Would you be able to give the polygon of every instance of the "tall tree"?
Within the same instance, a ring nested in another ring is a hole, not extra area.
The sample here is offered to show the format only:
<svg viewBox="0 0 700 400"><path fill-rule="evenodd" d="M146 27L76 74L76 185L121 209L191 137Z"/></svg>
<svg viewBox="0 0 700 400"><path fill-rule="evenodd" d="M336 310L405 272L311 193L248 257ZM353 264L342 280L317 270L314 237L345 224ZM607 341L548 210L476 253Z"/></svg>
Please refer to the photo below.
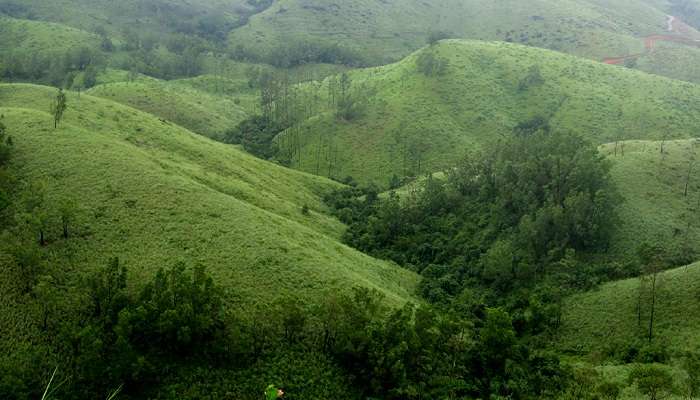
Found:
<svg viewBox="0 0 700 400"><path fill-rule="evenodd" d="M58 89L56 96L52 103L51 108L51 112L53 116L54 120L54 129L56 129L62 118L67 108L67 100L66 95L63 89Z"/></svg>

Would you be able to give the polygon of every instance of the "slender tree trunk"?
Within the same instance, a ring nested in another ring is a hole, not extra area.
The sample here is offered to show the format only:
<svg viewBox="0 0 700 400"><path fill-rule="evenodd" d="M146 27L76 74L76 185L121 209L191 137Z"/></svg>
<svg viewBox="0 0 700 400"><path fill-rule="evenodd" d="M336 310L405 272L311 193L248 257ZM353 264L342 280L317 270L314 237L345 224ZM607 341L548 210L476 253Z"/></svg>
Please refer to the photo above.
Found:
<svg viewBox="0 0 700 400"><path fill-rule="evenodd" d="M684 192L684 196L687 197L688 195L689 188L689 184L693 168L695 163L692 160L689 165L689 167L686 179Z"/></svg>
<svg viewBox="0 0 700 400"><path fill-rule="evenodd" d="M651 308L649 323L648 341L651 342L653 338L653 328L655 313L656 291L656 286L657 274L655 271L652 278L652 289L651 293L652 297Z"/></svg>

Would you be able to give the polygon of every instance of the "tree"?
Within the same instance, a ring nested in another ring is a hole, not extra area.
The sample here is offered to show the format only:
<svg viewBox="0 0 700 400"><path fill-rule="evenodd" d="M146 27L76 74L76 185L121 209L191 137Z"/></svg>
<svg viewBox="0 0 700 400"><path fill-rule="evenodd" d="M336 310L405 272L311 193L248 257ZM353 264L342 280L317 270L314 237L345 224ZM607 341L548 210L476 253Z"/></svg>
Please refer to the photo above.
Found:
<svg viewBox="0 0 700 400"><path fill-rule="evenodd" d="M615 382L608 381L604 381L596 386L596 391L599 396L602 400L616 400L620 397L621 388L619 384Z"/></svg>
<svg viewBox="0 0 700 400"><path fill-rule="evenodd" d="M58 209L62 226L63 238L68 240L69 236L69 229L75 218L77 207L74 201L70 200L64 200L60 205Z"/></svg>
<svg viewBox="0 0 700 400"><path fill-rule="evenodd" d="M640 278L644 284L640 286L640 290L646 289L649 300L649 316L647 328L647 340L651 343L654 333L654 326L656 315L656 308L659 294L658 292L660 285L660 273L666 268L666 258L664 249L659 246L650 245L644 242L639 248L638 252L642 265L642 269L644 278ZM641 297L643 293L640 293L640 303L638 307L639 318L641 319Z"/></svg>
<svg viewBox="0 0 700 400"><path fill-rule="evenodd" d="M519 83L518 87L519 91L524 91L530 88L542 85L545 81L542 76L541 71L538 65L532 65L528 71L528 73Z"/></svg>
<svg viewBox="0 0 700 400"><path fill-rule="evenodd" d="M67 101L66 96L63 89L58 89L57 94L51 106L51 112L53 116L54 120L54 129L56 129L62 118L64 113L67 108Z"/></svg>
<svg viewBox="0 0 700 400"><path fill-rule="evenodd" d="M450 33L443 31L435 30L437 31L432 31L428 33L427 40L426 39L427 43L431 46L434 45L440 41L445 39L449 39L452 35Z"/></svg>
<svg viewBox="0 0 700 400"><path fill-rule="evenodd" d="M38 236L38 241L41 246L46 245L46 233L50 219L50 215L46 199L46 185L42 182L36 182L30 184L25 191L24 196L25 213L24 213L26 222L35 230Z"/></svg>
<svg viewBox="0 0 700 400"><path fill-rule="evenodd" d="M424 50L418 57L416 61L416 66L419 72L428 77L440 76L445 74L450 63L444 58L437 56L433 50Z"/></svg>
<svg viewBox="0 0 700 400"><path fill-rule="evenodd" d="M160 355L164 354L183 355L191 354L197 350L208 351L225 332L224 315L222 291L205 271L204 267L196 267L190 274L181 262L168 269L160 269L153 280L145 286L134 306L120 313L117 333L135 349Z"/></svg>
<svg viewBox="0 0 700 400"><path fill-rule="evenodd" d="M0 117L0 167L4 166L9 160L11 151L11 148L13 144L12 138L7 133L7 129L6 125L2 121L2 117Z"/></svg>
<svg viewBox="0 0 700 400"><path fill-rule="evenodd" d="M121 264L119 258L113 257L104 267L88 277L85 285L91 302L93 318L99 321L102 326L109 329L117 323L118 315L129 303L129 299L127 291L127 270L125 266Z"/></svg>
<svg viewBox="0 0 700 400"><path fill-rule="evenodd" d="M635 383L642 394L649 396L649 400L659 400L669 394L673 391L673 378L669 371L665 367L655 364L644 364L636 367L632 370L629 376L630 383Z"/></svg>

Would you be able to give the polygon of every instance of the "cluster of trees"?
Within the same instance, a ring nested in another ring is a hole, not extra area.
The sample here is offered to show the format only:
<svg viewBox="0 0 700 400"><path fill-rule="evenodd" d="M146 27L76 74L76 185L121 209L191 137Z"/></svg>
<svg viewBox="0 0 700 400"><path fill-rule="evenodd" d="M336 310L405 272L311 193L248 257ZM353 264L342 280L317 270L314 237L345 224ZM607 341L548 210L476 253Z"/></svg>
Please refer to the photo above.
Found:
<svg viewBox="0 0 700 400"><path fill-rule="evenodd" d="M302 132L302 123L312 116L318 114L322 108L329 110L339 122L353 120L359 118L367 112L369 99L372 91L363 85L354 85L351 76L347 73L327 78L323 83L313 81L303 90L292 81L288 73L277 73L271 70L257 68L247 71L249 86L259 90L259 98L260 114L248 118L226 133L224 140L229 143L242 145L247 151L261 158L273 160L287 165L294 161L301 163L303 135L307 132ZM320 136L316 156L317 173L321 173L321 158L325 155L328 171L328 176L332 176L335 161L333 155L337 158L337 148L332 136L325 138Z"/></svg>
<svg viewBox="0 0 700 400"><path fill-rule="evenodd" d="M4 61L0 72L3 78L14 81L30 81L48 84L59 87L69 87L76 86L87 88L95 85L97 73L105 66L106 60L102 53L88 47L82 47L63 53L34 53L16 52L9 55Z"/></svg>
<svg viewBox="0 0 700 400"><path fill-rule="evenodd" d="M255 398L271 380L283 387L291 398L323 397L342 398L421 399L425 398L618 399L623 385L600 378L595 371L566 365L523 325L524 317L487 305L482 299L465 293L446 307L408 304L398 309L387 308L382 294L362 287L327 296L325 301L311 307L289 297L261 310L239 307L202 267L191 269L182 264L160 270L140 291L130 288L127 268L115 257L104 267L73 279L58 272L41 278L26 297L34 306L33 323L41 330L44 354L38 363L25 363L37 355L19 351L13 359L0 359L0 397L11 399L40 397L46 381L40 369L52 370L57 364L62 383L53 393L61 398L94 399L121 387L120 397L149 395L161 399L183 398L187 392L198 398L237 393L240 398ZM628 380L651 398L678 390L665 367L654 364L641 364L632 371ZM697 353L683 358L689 372L684 391L698 394L700 378ZM290 381L268 371L283 371L290 364L295 365ZM533 308L526 315L531 324L544 317ZM237 392L239 386L246 387L248 381L258 384L245 393ZM17 368L13 362L24 363L33 369ZM317 370L320 366L331 371L330 377ZM200 368L207 372L199 378Z"/></svg>
<svg viewBox="0 0 700 400"><path fill-rule="evenodd" d="M332 295L318 307L310 309L293 300L284 300L258 314L250 309L231 314L236 305L226 303L224 292L202 268L189 270L180 264L159 271L153 279L137 292L129 290L127 269L114 258L105 267L76 280L48 276L37 283L27 298L36 304L35 322L49 345L49 356L33 368L54 369L49 363L56 361L65 382L55 393L66 398L99 398L123 385L122 394L167 393L163 386L181 373L185 375L193 365L205 365L218 371L251 369L262 362L266 368L275 368L275 355L297 352L327 360L349 380L347 398L419 399L424 398L487 398L492 395L534 399L552 396L566 386L570 373L553 354L531 350L520 344L510 314L500 309L492 309L473 303L461 305L466 308L442 311L426 306L407 305L393 311L384 306L385 300L378 292L357 288L350 293ZM17 376L26 371L4 365L0 367L5 373L0 380L0 396L7 398L37 397L45 385L40 375ZM312 381L317 377L302 368L293 372L305 384L287 389L300 397L319 389ZM209 373L207 386L229 387L236 382L216 381L218 374ZM334 396L347 388L340 387L329 390Z"/></svg>
<svg viewBox="0 0 700 400"><path fill-rule="evenodd" d="M357 51L332 42L308 39L290 39L262 53L250 49L240 45L233 48L230 55L235 59L245 61L265 63L282 68L290 68L307 64L321 63L345 65L355 67L361 67L369 65L368 59Z"/></svg>
<svg viewBox="0 0 700 400"><path fill-rule="evenodd" d="M468 284L476 282L501 294L505 294L546 281L548 277L571 280L577 286L589 271L583 271L577 255L605 250L614 224L617 196L609 181L609 165L598 153L593 145L575 135L550 131L547 124L529 124L529 130L525 128L466 158L461 164L446 172L445 181L428 177L422 189L403 199L395 195L380 201L375 193L365 193L362 200L344 197L357 195L350 189L328 198L342 220L350 225L345 240L353 246L376 256L390 259L424 274L423 292L428 299L435 301L455 296Z"/></svg>
<svg viewBox="0 0 700 400"><path fill-rule="evenodd" d="M446 59L438 55L432 50L426 50L419 55L416 61L416 66L419 72L428 77L440 76L445 74L449 66L449 61Z"/></svg>

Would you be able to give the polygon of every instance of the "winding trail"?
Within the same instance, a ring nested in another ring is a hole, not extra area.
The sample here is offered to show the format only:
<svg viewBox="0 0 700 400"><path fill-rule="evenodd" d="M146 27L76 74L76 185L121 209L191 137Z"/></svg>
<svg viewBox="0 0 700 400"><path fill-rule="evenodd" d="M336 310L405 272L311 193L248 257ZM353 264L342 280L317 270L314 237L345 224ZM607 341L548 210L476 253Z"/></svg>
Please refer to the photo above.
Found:
<svg viewBox="0 0 700 400"><path fill-rule="evenodd" d="M656 43L661 41L681 43L689 46L700 47L700 40L689 37L692 33L693 29L674 16L667 15L667 30L670 34L655 34L647 36L643 38L644 42L645 51L642 53L631 54L623 56L603 58L602 62L607 64L616 65L624 64L628 60L635 60L643 56L654 53L656 47Z"/></svg>

